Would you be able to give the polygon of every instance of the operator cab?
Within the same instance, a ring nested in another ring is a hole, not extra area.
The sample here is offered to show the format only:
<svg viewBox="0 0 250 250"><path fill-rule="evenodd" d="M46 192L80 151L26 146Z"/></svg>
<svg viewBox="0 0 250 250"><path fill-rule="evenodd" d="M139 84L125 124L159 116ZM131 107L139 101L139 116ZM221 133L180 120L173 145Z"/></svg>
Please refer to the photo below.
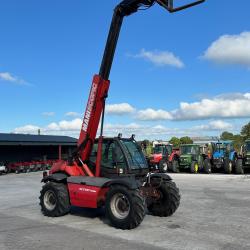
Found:
<svg viewBox="0 0 250 250"><path fill-rule="evenodd" d="M188 145L181 145L180 147L180 151L182 155L195 155L199 154L199 150L200 150L198 145L189 144L191 145L186 144Z"/></svg>
<svg viewBox="0 0 250 250"><path fill-rule="evenodd" d="M126 138L117 137L113 138L103 138L102 150L101 171L101 177L117 177L117 175L124 176L134 174L137 176L145 176L149 170L147 162L141 148L133 138ZM98 144L98 140L95 140L91 154L89 158L89 165L91 169L95 170L95 164L97 156Z"/></svg>
<svg viewBox="0 0 250 250"><path fill-rule="evenodd" d="M153 154L157 154L168 155L172 153L172 146L170 145L158 144L154 147L153 152Z"/></svg>

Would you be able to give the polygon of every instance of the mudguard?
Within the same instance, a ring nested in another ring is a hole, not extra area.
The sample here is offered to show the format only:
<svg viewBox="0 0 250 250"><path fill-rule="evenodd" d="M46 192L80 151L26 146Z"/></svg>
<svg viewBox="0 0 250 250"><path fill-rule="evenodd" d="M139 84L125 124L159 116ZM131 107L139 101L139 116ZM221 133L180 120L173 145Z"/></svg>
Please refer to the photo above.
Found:
<svg viewBox="0 0 250 250"><path fill-rule="evenodd" d="M160 178L167 181L171 181L172 179L170 176L164 173L152 173L150 176L151 180L153 178Z"/></svg>
<svg viewBox="0 0 250 250"><path fill-rule="evenodd" d="M68 183L85 185L90 186L102 188L106 187L110 187L112 185L122 185L126 187L131 190L139 188L141 186L140 182L137 181L134 176L132 176L118 177L113 179L109 178L99 177L77 176L71 176L73 177L68 177L67 180Z"/></svg>
<svg viewBox="0 0 250 250"><path fill-rule="evenodd" d="M66 182L68 176L66 174L62 173L54 173L56 174L49 175L43 178L43 179L40 181L45 183L51 181L52 181L60 183L61 182Z"/></svg>

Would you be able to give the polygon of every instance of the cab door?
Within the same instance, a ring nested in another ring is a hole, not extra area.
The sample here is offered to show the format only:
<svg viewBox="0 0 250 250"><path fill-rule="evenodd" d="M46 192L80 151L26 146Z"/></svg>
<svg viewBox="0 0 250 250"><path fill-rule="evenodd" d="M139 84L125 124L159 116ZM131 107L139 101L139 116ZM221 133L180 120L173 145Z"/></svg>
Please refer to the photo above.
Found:
<svg viewBox="0 0 250 250"><path fill-rule="evenodd" d="M118 145L116 141L112 140L105 140L104 138L102 148L101 173L101 177L114 177L120 174L126 174L128 166L127 165L126 160L119 145ZM97 154L98 142L95 142L90 156L89 163L92 167L93 170L95 167L96 160Z"/></svg>

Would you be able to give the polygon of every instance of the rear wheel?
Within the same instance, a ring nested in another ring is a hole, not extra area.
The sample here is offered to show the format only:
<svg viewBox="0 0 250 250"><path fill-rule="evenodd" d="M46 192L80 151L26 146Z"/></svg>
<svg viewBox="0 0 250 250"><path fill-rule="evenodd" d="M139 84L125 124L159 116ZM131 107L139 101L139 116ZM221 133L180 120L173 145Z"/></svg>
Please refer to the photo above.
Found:
<svg viewBox="0 0 250 250"><path fill-rule="evenodd" d="M180 172L179 167L179 162L176 160L174 160L172 164L172 171L175 173L179 173Z"/></svg>
<svg viewBox="0 0 250 250"><path fill-rule="evenodd" d="M108 191L106 200L105 205L106 215L109 220L114 227L122 229L132 229L137 227L142 221L145 215L145 200L143 196L141 196L138 189L134 190L130 190L124 186L116 185L115 186L111 186L109 191Z"/></svg>
<svg viewBox="0 0 250 250"><path fill-rule="evenodd" d="M179 206L180 202L180 197L179 190L174 182L170 181L163 181L160 186L159 189L161 195L160 199L150 204L148 207L149 212L156 216L165 217L170 216L176 211Z"/></svg>
<svg viewBox="0 0 250 250"><path fill-rule="evenodd" d="M159 164L159 169L161 173L166 173L168 169L168 164L166 160L161 160Z"/></svg>
<svg viewBox="0 0 250 250"><path fill-rule="evenodd" d="M224 161L224 172L227 174L231 174L233 169L233 164L231 160L230 162L230 160L226 158Z"/></svg>
<svg viewBox="0 0 250 250"><path fill-rule="evenodd" d="M208 174L210 174L212 171L212 169L210 161L207 159L205 159L204 163L203 167L204 165L204 172Z"/></svg>
<svg viewBox="0 0 250 250"><path fill-rule="evenodd" d="M57 217L62 216L66 214L70 211L70 205L69 196L68 192L67 187L65 184L61 183L47 182L43 187L40 193L41 193L40 197L39 198L40 200L41 210L44 215L51 217Z"/></svg>
<svg viewBox="0 0 250 250"><path fill-rule="evenodd" d="M238 159L236 162L235 170L236 174L244 174L243 164L242 159Z"/></svg>
<svg viewBox="0 0 250 250"><path fill-rule="evenodd" d="M191 167L190 169L191 173L197 174L199 170L199 167L198 162L192 162Z"/></svg>

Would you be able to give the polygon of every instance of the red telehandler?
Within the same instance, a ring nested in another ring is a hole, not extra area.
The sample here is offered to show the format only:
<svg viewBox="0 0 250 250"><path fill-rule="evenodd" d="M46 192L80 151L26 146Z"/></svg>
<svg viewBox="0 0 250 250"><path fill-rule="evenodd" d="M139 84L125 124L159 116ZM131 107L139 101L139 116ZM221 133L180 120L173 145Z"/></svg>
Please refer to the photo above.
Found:
<svg viewBox="0 0 250 250"><path fill-rule="evenodd" d="M115 9L100 69L99 75L95 75L92 84L80 134L77 150L68 161L62 161L54 164L48 175L45 171L42 180L45 184L42 188L40 198L41 209L44 215L51 217L63 216L69 212L71 206L75 206L87 208L92 208L105 207L105 213L112 226L122 229L132 229L137 227L142 221L145 215L146 207L151 214L158 216L169 216L173 214L179 206L180 200L179 190L176 185L168 175L161 173L151 173L144 155L132 136L129 138L122 138L121 134L114 138L107 138L103 137L103 130L105 107L105 101L107 97L110 83L109 76L119 35L124 17L132 14L143 8L148 8L157 3L171 12L182 10L204 2L206 0L201 0L175 8L173 4L173 0L123 0ZM95 139L100 121L101 119L100 134L99 139Z"/></svg>

